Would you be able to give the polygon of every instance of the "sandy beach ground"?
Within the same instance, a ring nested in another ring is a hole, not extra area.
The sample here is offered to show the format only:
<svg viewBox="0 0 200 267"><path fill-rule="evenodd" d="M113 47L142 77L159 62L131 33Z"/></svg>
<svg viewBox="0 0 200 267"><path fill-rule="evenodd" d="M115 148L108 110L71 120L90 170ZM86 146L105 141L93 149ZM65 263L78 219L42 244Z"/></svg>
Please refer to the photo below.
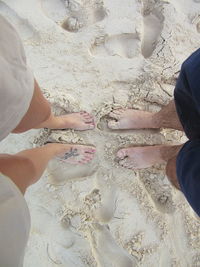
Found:
<svg viewBox="0 0 200 267"><path fill-rule="evenodd" d="M184 59L200 46L200 0L162 0L66 0L0 0L0 11L17 29L23 41L27 55L28 62L45 95L51 103L56 114L63 114L67 112L85 110L95 115L97 127L94 131L78 132L70 130L57 131L35 130L19 135L11 135L1 142L0 147L1 152L14 153L23 149L42 145L47 141L66 142L82 144L91 144L97 146L97 157L87 166L73 166L57 160L52 160L41 180L29 189L25 196L30 210L32 223L30 237L25 256L24 267L53 267L57 266L70 267L130 267L134 266L151 267L200 267L200 222L181 193L175 190L169 183L164 173L165 165L159 165L139 171L133 171L120 167L115 160L115 154L118 148L132 145L181 144L187 140L182 132L167 129L155 130L112 131L107 128L107 115L113 108L127 107L150 111L157 111L172 99L175 82Z"/></svg>

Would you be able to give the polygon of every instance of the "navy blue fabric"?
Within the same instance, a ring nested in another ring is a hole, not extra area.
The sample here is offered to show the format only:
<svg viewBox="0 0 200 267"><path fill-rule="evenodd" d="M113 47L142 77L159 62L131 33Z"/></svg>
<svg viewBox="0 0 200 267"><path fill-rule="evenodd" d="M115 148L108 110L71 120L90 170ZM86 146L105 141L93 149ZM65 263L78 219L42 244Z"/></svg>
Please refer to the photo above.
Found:
<svg viewBox="0 0 200 267"><path fill-rule="evenodd" d="M175 103L178 115L183 127L186 134L189 140L183 147L180 151L177 157L177 175L181 189L189 203L196 213L200 216L200 49L199 49L191 55L182 65L180 74L175 87L174 95Z"/></svg>
<svg viewBox="0 0 200 267"><path fill-rule="evenodd" d="M186 134L189 139L193 139L200 138L200 49L199 49L191 55L182 65L180 74L175 87L174 96L177 112Z"/></svg>
<svg viewBox="0 0 200 267"><path fill-rule="evenodd" d="M191 140L186 143L181 150L177 158L177 175L178 179L181 189L185 196L187 200L190 204L194 211L200 216L200 139L195 139L197 140Z"/></svg>

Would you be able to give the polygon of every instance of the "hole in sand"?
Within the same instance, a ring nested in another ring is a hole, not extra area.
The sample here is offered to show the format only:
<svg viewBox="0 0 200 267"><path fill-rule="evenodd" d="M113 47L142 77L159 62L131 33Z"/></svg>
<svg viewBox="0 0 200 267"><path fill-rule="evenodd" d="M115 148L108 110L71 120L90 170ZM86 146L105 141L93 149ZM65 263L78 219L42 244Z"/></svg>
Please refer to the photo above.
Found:
<svg viewBox="0 0 200 267"><path fill-rule="evenodd" d="M73 17L70 17L65 20L64 21L61 26L62 26L62 28L70 32L76 32L80 29L82 25L77 18Z"/></svg>
<svg viewBox="0 0 200 267"><path fill-rule="evenodd" d="M104 7L101 7L99 8L95 10L94 9L93 17L94 23L97 22L102 21L107 15L107 13Z"/></svg>

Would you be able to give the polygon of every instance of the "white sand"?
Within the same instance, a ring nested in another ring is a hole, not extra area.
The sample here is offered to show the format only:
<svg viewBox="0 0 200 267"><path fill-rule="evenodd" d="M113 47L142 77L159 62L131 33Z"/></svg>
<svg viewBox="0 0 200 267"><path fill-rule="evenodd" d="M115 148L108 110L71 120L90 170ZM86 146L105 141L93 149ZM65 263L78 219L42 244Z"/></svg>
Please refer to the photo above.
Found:
<svg viewBox="0 0 200 267"><path fill-rule="evenodd" d="M45 94L54 106L56 112L87 110L95 115L98 128L93 131L82 132L64 131L33 131L17 136L11 135L1 143L1 151L13 153L23 149L42 144L47 140L88 144L94 144L98 150L96 159L89 165L75 168L53 160L42 179L28 191L26 195L32 218L32 226L30 238L25 257L25 267L46 266L84 267L88 266L115 267L144 266L149 267L200 267L200 223L181 193L177 192L168 182L164 174L164 165L139 171L132 171L119 167L114 160L116 149L131 144L140 144L183 143L186 139L182 133L170 130L154 131L135 131L113 132L107 130L105 115L114 107L132 107L140 109L155 111L172 99L175 81L182 61L200 46L200 1L184 0L148 0L135 1L131 0L67 0L6 0L0 2L0 12L15 25L23 39L29 63Z"/></svg>

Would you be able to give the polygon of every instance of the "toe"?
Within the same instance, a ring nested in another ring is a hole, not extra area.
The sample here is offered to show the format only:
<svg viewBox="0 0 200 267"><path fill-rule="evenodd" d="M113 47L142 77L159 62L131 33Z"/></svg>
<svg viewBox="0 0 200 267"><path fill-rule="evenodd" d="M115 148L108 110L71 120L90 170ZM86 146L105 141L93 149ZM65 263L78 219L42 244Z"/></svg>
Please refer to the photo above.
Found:
<svg viewBox="0 0 200 267"><path fill-rule="evenodd" d="M93 117L93 116L86 112L82 114L82 116L88 118L86 117L91 118Z"/></svg>
<svg viewBox="0 0 200 267"><path fill-rule="evenodd" d="M88 130L89 129L94 129L95 128L95 124L93 123L87 123Z"/></svg>
<svg viewBox="0 0 200 267"><path fill-rule="evenodd" d="M95 157L92 156L88 157L87 155L84 159L85 160L90 161Z"/></svg>
<svg viewBox="0 0 200 267"><path fill-rule="evenodd" d="M110 120L112 121L108 121L108 127L111 129L119 129L119 122L118 121L114 121Z"/></svg>
<svg viewBox="0 0 200 267"><path fill-rule="evenodd" d="M89 163L91 160L92 159L82 158L84 159L80 160L80 163L85 164Z"/></svg>
<svg viewBox="0 0 200 267"><path fill-rule="evenodd" d="M94 153L84 153L84 158L89 159L95 158L94 157Z"/></svg>
<svg viewBox="0 0 200 267"><path fill-rule="evenodd" d="M84 112L80 112L80 114L83 118L88 119L93 119L93 116L87 112L83 111Z"/></svg>
<svg viewBox="0 0 200 267"><path fill-rule="evenodd" d="M111 112L113 115L117 115L120 116L124 113L125 109L116 109Z"/></svg>
<svg viewBox="0 0 200 267"><path fill-rule="evenodd" d="M124 159L127 155L128 157L127 153L127 150L125 149L121 149L117 152L117 157L120 159Z"/></svg>
<svg viewBox="0 0 200 267"><path fill-rule="evenodd" d="M127 163L125 159L121 160L120 159L119 163L121 166L126 167Z"/></svg>
<svg viewBox="0 0 200 267"><path fill-rule="evenodd" d="M131 162L127 159L122 159L124 160L119 161L119 164L125 168L132 169L133 167Z"/></svg>
<svg viewBox="0 0 200 267"><path fill-rule="evenodd" d="M84 116L83 119L85 121L94 121L93 117L91 116Z"/></svg>
<svg viewBox="0 0 200 267"><path fill-rule="evenodd" d="M85 117L83 118L84 122L90 123L94 123L94 119L91 117Z"/></svg>
<svg viewBox="0 0 200 267"><path fill-rule="evenodd" d="M120 119L120 114L113 111L108 114L109 116L109 117L117 119Z"/></svg>
<svg viewBox="0 0 200 267"><path fill-rule="evenodd" d="M118 109L116 109L112 111L117 114L121 114L127 109L122 108Z"/></svg>
<svg viewBox="0 0 200 267"><path fill-rule="evenodd" d="M93 148L86 148L84 152L87 153L93 154L97 151L96 150L93 146Z"/></svg>

